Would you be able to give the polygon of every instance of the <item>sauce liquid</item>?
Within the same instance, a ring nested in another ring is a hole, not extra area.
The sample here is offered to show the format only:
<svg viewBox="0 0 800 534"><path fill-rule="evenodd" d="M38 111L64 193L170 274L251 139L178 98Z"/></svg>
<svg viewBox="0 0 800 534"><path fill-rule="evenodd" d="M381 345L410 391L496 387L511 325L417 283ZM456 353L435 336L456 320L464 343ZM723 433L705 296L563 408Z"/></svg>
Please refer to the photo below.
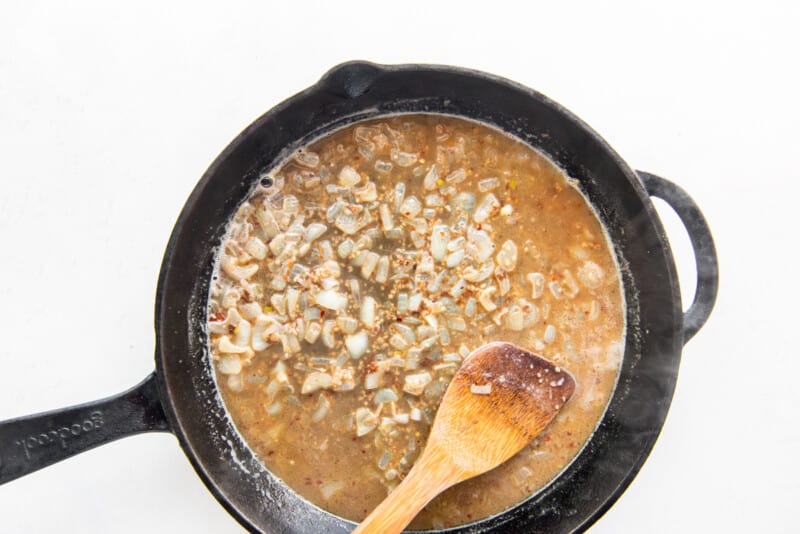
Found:
<svg viewBox="0 0 800 534"><path fill-rule="evenodd" d="M445 353L474 349L489 341L505 340L538 353L569 371L576 380L576 392L553 423L531 444L499 468L450 489L429 504L409 528L426 529L461 525L501 512L540 490L566 467L591 436L605 410L617 380L624 343L625 316L619 271L608 239L595 213L558 167L525 144L484 125L452 117L435 115L399 115L350 126L317 140L270 174L284 183L283 193L295 195L303 206L317 204L326 207L331 200L324 186L345 164L366 175L376 184L378 199L391 205L395 184L404 182L405 194L421 200L450 186L446 179L455 169L464 169L466 178L452 186L459 192L474 191L479 203L484 194L477 184L489 177L497 178L499 186L491 190L507 213L494 215L489 222L496 247L511 239L518 249L518 261L509 276L510 290L498 300L502 305L523 297L536 306L539 319L522 330L510 330L501 318L499 326L481 306L463 331L450 328L449 342L431 362L425 357L416 369L392 368L383 375L380 388L392 388L400 397L391 409L398 414L416 406L424 417L393 426L389 433L378 429L357 437L352 415L360 407L369 405L374 392L363 388L364 377L375 369L374 354L390 356L396 351L387 340L397 295L404 287L362 280L358 269L335 255L342 265L342 279L361 278L361 292L376 297L382 322L365 355L353 362L355 387L352 391L316 391L302 395L299 388L312 365L311 358L336 358L342 351L340 341L335 349L301 340L302 351L287 357L279 342L255 353L235 380L219 372L218 381L224 402L240 434L268 469L305 498L329 512L358 522L365 517L407 473L423 448L435 410L454 369L434 369ZM294 390L269 398L264 389L279 361L283 361ZM407 232L401 240L376 238L369 249L383 256L415 248ZM270 274L263 268L249 280L257 288L246 296L263 306L270 301ZM403 393L404 375L428 370L434 378L421 396ZM210 313L223 318L222 293L233 282L220 269L217 295L210 298ZM542 295L534 299L528 273L541 273L545 279ZM434 162L438 170L437 191L425 190L423 179ZM248 221L257 227L251 210L243 209L234 219L231 234ZM334 250L347 237L333 227L322 237L330 240ZM437 211L437 220L447 225L454 223L457 211ZM321 395L330 405L323 418L316 421ZM258 206L267 194L260 190L244 206ZM321 176L321 185L307 189L304 182ZM212 334L212 356L219 365L219 352ZM314 266L314 251L302 263ZM415 315L424 321L425 309Z"/></svg>

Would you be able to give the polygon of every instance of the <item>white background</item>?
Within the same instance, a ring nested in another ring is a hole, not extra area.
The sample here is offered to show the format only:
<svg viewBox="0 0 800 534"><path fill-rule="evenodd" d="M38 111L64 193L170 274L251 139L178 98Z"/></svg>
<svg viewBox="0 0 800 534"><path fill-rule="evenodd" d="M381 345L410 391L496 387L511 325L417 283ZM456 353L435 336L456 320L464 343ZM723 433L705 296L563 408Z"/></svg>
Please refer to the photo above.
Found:
<svg viewBox="0 0 800 534"><path fill-rule="evenodd" d="M338 61L361 58L386 63L427 62L467 66L505 76L544 92L578 114L610 142L632 166L666 176L684 187L704 210L716 238L721 267L720 295L711 321L685 349L675 400L659 441L639 477L591 532L791 532L800 491L800 421L798 417L797 284L798 103L798 2L688 2L546 3L372 1L359 5L342 2L221 3L206 7L197 2L127 2L115 9L106 2L60 4L5 0L0 7L0 360L0 420L118 393L142 379L153 367L153 303L160 260L171 229L188 194L211 161L239 131L274 104L308 86ZM171 434L150 434L113 443L0 487L0 530L4 532L242 532L199 481ZM664 215L688 300L694 287L690 247L673 213Z"/></svg>

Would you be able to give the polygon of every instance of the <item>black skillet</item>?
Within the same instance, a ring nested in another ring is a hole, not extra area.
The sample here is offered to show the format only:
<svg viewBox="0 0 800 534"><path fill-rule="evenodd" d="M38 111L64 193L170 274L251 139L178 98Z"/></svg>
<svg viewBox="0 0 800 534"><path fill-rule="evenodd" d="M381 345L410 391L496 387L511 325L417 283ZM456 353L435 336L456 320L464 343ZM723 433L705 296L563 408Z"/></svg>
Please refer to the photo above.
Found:
<svg viewBox="0 0 800 534"><path fill-rule="evenodd" d="M535 146L577 179L609 231L622 269L627 307L626 348L619 382L601 425L572 464L550 486L508 511L450 532L567 532L587 529L615 502L643 465L664 422L673 394L683 345L702 327L711 312L717 293L718 265L712 237L698 206L679 187L657 176L631 170L601 137L564 108L540 94L515 83L483 73L450 67L418 65L385 66L353 61L333 68L315 85L280 104L245 129L211 165L187 201L174 228L163 259L156 296L156 371L135 387L119 395L91 403L0 423L0 484L9 481L93 447L140 432L167 431L174 433L200 477L228 512L253 532L348 532L354 525L320 509L296 495L266 470L238 436L221 403L209 363L205 325L207 298L215 251L229 219L263 171L278 163L283 155L326 132L357 120L395 113L440 113L462 116L491 124ZM693 304L684 315L674 261L664 232L649 197L660 197L673 207L688 230L697 262L697 289Z"/></svg>

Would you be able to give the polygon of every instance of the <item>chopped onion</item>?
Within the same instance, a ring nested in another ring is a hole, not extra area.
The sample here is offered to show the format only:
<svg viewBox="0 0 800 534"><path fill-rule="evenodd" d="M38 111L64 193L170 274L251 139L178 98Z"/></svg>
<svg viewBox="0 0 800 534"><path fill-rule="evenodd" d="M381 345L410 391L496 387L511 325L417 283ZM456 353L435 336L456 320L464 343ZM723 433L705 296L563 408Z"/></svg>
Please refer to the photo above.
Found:
<svg viewBox="0 0 800 534"><path fill-rule="evenodd" d="M524 317L522 309L519 305L514 304L510 308L506 318L507 327L513 331L521 331L524 326Z"/></svg>
<svg viewBox="0 0 800 534"><path fill-rule="evenodd" d="M433 259L442 260L447 256L447 244L450 238L450 233L449 228L445 225L435 225L432 230L431 235L431 244L430 249Z"/></svg>
<svg viewBox="0 0 800 534"><path fill-rule="evenodd" d="M220 353L235 354L241 354L247 352L247 347L234 344L227 335L224 335L219 338L218 345L218 349Z"/></svg>
<svg viewBox="0 0 800 534"><path fill-rule="evenodd" d="M423 180L423 187L427 190L432 190L436 189L437 185L438 177L438 172L437 167L434 163L430 169L425 176Z"/></svg>
<svg viewBox="0 0 800 534"><path fill-rule="evenodd" d="M399 210L401 214L410 219L412 219L418 215L422 208L422 207L418 199L414 196L410 196L405 198L401 205Z"/></svg>
<svg viewBox="0 0 800 534"><path fill-rule="evenodd" d="M335 347L334 329L335 325L335 320L327 320L323 322L322 330L321 331L322 341L325 346L331 349Z"/></svg>
<svg viewBox="0 0 800 534"><path fill-rule="evenodd" d="M552 325L548 325L545 330L543 337L543 341L546 343L550 343L554 341L556 333L556 328Z"/></svg>
<svg viewBox="0 0 800 534"><path fill-rule="evenodd" d="M309 243L313 242L324 234L328 229L326 225L319 223L312 223L306 228L305 233L305 241Z"/></svg>
<svg viewBox="0 0 800 534"><path fill-rule="evenodd" d="M368 295L363 298L362 300L360 312L360 321L366 326L371 329L375 328L377 325L377 302L373 297Z"/></svg>
<svg viewBox="0 0 800 534"><path fill-rule="evenodd" d="M257 264L239 265L234 258L227 256L221 260L221 267L224 272L233 279L239 281L248 279L254 275L259 270L259 266Z"/></svg>
<svg viewBox="0 0 800 534"><path fill-rule="evenodd" d="M481 291L479 294L478 301L483 307L488 312L494 311L497 307L493 300L492 301L492 296L497 292L497 288L494 286L489 286Z"/></svg>
<svg viewBox="0 0 800 534"><path fill-rule="evenodd" d="M531 283L532 287L532 298L537 299L541 297L543 292L545 283L545 279L542 273L535 272L527 275L527 280Z"/></svg>
<svg viewBox="0 0 800 534"><path fill-rule="evenodd" d="M341 481L327 481L320 485L320 494L322 495L323 499L328 500L343 489L345 488L346 484Z"/></svg>
<svg viewBox="0 0 800 534"><path fill-rule="evenodd" d="M377 190L374 182L369 181L362 186L353 189L353 195L357 201L362 202L371 202L377 200Z"/></svg>
<svg viewBox="0 0 800 534"><path fill-rule="evenodd" d="M357 359L364 355L368 347L368 338L366 333L362 330L356 334L345 336L345 345L352 359Z"/></svg>
<svg viewBox="0 0 800 534"><path fill-rule="evenodd" d="M398 399L398 397L394 390L389 388L385 388L377 391L373 399L374 404L381 404L391 402L396 402Z"/></svg>
<svg viewBox="0 0 800 534"><path fill-rule="evenodd" d="M415 374L407 374L404 379L404 384L403 391L404 391L412 395L421 396L425 388L432 380L432 376L428 371Z"/></svg>
<svg viewBox="0 0 800 534"><path fill-rule="evenodd" d="M311 344L315 343L319 337L322 330L322 328L319 323L315 322L310 322L306 328L304 337L305 341Z"/></svg>
<svg viewBox="0 0 800 534"><path fill-rule="evenodd" d="M220 359L217 365L217 369L218 369L220 373L230 375L236 375L240 373L242 369L241 361L239 357L234 355L223 355Z"/></svg>
<svg viewBox="0 0 800 534"><path fill-rule="evenodd" d="M341 311L345 309L348 303L346 295L333 289L319 291L315 296L315 302L326 309L337 311Z"/></svg>
<svg viewBox="0 0 800 534"><path fill-rule="evenodd" d="M307 376L302 385L301 392L303 394L312 393L320 389L330 388L332 382L332 378L330 374L321 372L312 372Z"/></svg>
<svg viewBox="0 0 800 534"><path fill-rule="evenodd" d="M358 437L364 436L376 428L378 423L378 419L376 415L367 408L361 407L355 411L356 433Z"/></svg>
<svg viewBox="0 0 800 534"><path fill-rule="evenodd" d="M318 402L317 407L313 414L311 418L313 422L319 422L326 416L329 411L331 406L331 402L325 394L320 394Z"/></svg>
<svg viewBox="0 0 800 534"><path fill-rule="evenodd" d="M340 186L347 187L351 187L358 184L361 179L360 174L352 167L346 164L340 171L338 177L338 182Z"/></svg>
<svg viewBox="0 0 800 534"><path fill-rule="evenodd" d="M386 233L394 228L394 223L392 214L391 210L387 204L381 204L379 208L379 214L381 222L382 228Z"/></svg>
<svg viewBox="0 0 800 534"><path fill-rule="evenodd" d="M586 261L578 270L578 278L585 287L594 289L598 287L602 284L604 276L604 270L598 265L591 261Z"/></svg>
<svg viewBox="0 0 800 534"><path fill-rule="evenodd" d="M482 200L477 207L473 216L475 223L481 223L487 220L494 212L500 208L500 203L494 195L493 193L488 193Z"/></svg>
<svg viewBox="0 0 800 534"><path fill-rule="evenodd" d="M366 374L364 381L364 386L365 390L371 390L379 388L381 378L380 373L376 372Z"/></svg>
<svg viewBox="0 0 800 534"><path fill-rule="evenodd" d="M497 262L500 267L509 272L513 271L516 266L518 259L518 251L515 243L511 240L507 240L503 244L496 257Z"/></svg>
<svg viewBox="0 0 800 534"><path fill-rule="evenodd" d="M347 334L354 334L358 327L358 321L351 317L341 316L336 319L336 323L340 330Z"/></svg>

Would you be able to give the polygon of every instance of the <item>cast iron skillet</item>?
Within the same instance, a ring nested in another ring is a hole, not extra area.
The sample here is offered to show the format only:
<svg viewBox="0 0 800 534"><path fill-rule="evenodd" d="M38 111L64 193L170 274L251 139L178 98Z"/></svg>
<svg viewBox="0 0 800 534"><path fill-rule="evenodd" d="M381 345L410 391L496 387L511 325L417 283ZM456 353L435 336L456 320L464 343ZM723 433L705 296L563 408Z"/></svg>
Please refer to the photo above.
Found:
<svg viewBox="0 0 800 534"><path fill-rule="evenodd" d="M319 509L296 495L266 470L242 442L221 404L209 363L205 333L206 305L215 252L226 224L262 172L280 161L283 155L319 135L352 122L385 114L412 112L443 113L476 119L503 129L543 151L577 180L601 217L613 241L622 270L627 308L627 342L619 384L599 428L573 463L548 487L511 510L452 532L564 532L585 530L614 503L642 466L664 422L675 385L682 347L708 319L717 293L718 262L709 229L697 206L678 186L651 174L632 171L596 133L565 109L537 92L488 74L451 67L416 65L384 66L354 61L333 68L315 85L275 107L243 131L211 165L187 201L174 228L164 256L156 296L156 371L135 387L119 395L91 403L0 423L0 484L106 442L144 431L169 431L175 434L201 479L227 510L252 532L348 532L354 525ZM697 291L690 309L683 315L678 281L671 251L649 196L661 197L675 209L689 232L697 263Z"/></svg>

